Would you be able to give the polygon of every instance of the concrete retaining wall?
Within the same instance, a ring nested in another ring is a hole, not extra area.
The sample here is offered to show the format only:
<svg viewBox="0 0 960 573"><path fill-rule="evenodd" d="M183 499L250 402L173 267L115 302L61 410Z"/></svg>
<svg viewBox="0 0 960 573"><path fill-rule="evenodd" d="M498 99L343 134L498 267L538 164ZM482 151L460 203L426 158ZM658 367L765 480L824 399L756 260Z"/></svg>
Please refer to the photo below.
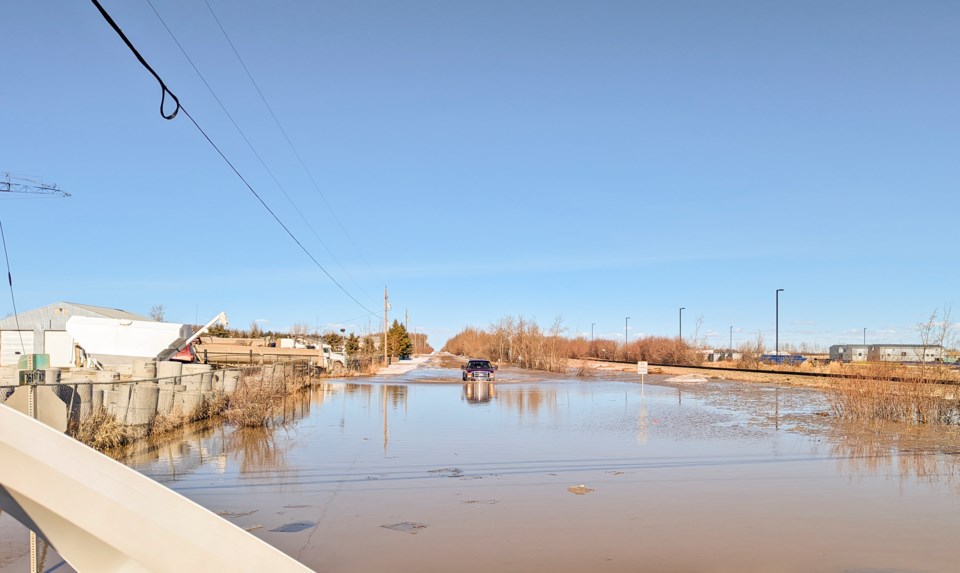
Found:
<svg viewBox="0 0 960 573"><path fill-rule="evenodd" d="M59 369L47 369L44 373L44 383L57 386L57 394L68 406L68 417L76 422L85 421L102 409L114 415L127 426L149 428L158 416L190 416L206 402L214 400L219 396L231 396L236 392L241 374L239 369L214 369L212 365L138 360L133 364L131 374L133 380L122 382L120 373L115 371L91 370L80 369L64 372ZM283 378L284 372L282 365L266 365L262 374L266 384ZM12 392L12 388L0 388L0 403Z"/></svg>

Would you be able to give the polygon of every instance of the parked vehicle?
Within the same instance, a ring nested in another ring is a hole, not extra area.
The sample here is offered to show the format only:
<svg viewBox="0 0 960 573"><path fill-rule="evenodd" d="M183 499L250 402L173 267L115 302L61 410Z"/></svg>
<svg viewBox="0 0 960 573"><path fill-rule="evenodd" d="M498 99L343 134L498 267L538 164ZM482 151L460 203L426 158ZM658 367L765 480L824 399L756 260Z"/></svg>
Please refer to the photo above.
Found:
<svg viewBox="0 0 960 573"><path fill-rule="evenodd" d="M341 352L334 352L331 345L323 343L320 347L320 362L319 367L325 372L331 374L339 374L346 370L347 359L345 354Z"/></svg>
<svg viewBox="0 0 960 573"><path fill-rule="evenodd" d="M491 364L490 361L482 359L469 359L466 365L461 366L462 372L462 377L463 381L474 380L480 380L493 381L495 377L495 373L497 366Z"/></svg>
<svg viewBox="0 0 960 573"><path fill-rule="evenodd" d="M778 364L799 365L806 361L806 357L799 355L786 354L782 353L780 354L765 354L761 356L761 362L768 364Z"/></svg>

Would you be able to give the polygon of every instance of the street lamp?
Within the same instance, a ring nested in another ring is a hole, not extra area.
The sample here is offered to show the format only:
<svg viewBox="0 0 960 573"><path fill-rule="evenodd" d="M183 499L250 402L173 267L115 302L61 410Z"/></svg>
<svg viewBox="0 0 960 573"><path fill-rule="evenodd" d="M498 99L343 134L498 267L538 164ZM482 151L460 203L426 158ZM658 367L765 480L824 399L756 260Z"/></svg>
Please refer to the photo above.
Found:
<svg viewBox="0 0 960 573"><path fill-rule="evenodd" d="M867 330L865 326L863 329L863 345L866 346L866 332Z"/></svg>
<svg viewBox="0 0 960 573"><path fill-rule="evenodd" d="M682 307L680 308L679 309L679 334L678 338L682 341L682 311L686 308Z"/></svg>
<svg viewBox="0 0 960 573"><path fill-rule="evenodd" d="M592 323L591 326L591 342L595 341L594 340L594 328L596 323Z"/></svg>
<svg viewBox="0 0 960 573"><path fill-rule="evenodd" d="M730 358L732 361L733 357L732 338L733 331L733 327L732 324L729 328L729 348Z"/></svg>
<svg viewBox="0 0 960 573"><path fill-rule="evenodd" d="M779 352L779 293L785 290L781 288L776 290L776 311L775 334L775 363L780 363Z"/></svg>
<svg viewBox="0 0 960 573"><path fill-rule="evenodd" d="M345 332L345 328L340 328L342 343L342 350L345 355L346 353L346 343Z"/></svg>
<svg viewBox="0 0 960 573"><path fill-rule="evenodd" d="M625 318L625 349L628 341L628 322L631 317L630 318L629 316Z"/></svg>

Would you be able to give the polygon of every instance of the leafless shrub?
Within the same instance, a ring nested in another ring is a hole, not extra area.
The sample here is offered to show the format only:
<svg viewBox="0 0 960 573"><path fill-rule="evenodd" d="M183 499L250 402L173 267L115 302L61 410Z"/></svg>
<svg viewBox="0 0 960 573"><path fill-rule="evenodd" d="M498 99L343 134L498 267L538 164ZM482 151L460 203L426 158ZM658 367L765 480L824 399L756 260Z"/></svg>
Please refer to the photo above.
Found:
<svg viewBox="0 0 960 573"><path fill-rule="evenodd" d="M954 425L960 423L960 400L953 388L917 380L895 382L868 378L855 378L838 382L829 394L832 410L836 416L843 419L864 420L878 420L914 424L947 424Z"/></svg>
<svg viewBox="0 0 960 573"><path fill-rule="evenodd" d="M277 408L281 403L286 391L283 384L272 377L259 376L250 372L245 372L239 380L236 392L232 396L226 409L223 413L224 417L229 423L243 427L265 427L271 425L277 413Z"/></svg>

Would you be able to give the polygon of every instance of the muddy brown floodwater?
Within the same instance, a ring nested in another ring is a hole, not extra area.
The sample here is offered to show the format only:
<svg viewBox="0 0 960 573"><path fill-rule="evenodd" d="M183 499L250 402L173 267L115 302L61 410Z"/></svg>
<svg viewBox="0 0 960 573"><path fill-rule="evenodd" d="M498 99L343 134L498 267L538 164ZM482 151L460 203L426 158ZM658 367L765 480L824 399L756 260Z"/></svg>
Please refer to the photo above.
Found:
<svg viewBox="0 0 960 573"><path fill-rule="evenodd" d="M212 427L143 448L126 460L130 466L194 500L321 572L515 571L560 573L585 571L706 572L944 572L960 570L960 478L956 428L921 430L892 426L839 424L829 414L829 404L819 390L724 381L670 382L653 375L643 387L625 373L585 379L501 369L497 384L461 384L458 370L427 367L400 376L357 383L334 381L288 401L286 427L269 432ZM0 551L8 551L9 517L0 519ZM54 555L46 564L61 572L70 570Z"/></svg>

